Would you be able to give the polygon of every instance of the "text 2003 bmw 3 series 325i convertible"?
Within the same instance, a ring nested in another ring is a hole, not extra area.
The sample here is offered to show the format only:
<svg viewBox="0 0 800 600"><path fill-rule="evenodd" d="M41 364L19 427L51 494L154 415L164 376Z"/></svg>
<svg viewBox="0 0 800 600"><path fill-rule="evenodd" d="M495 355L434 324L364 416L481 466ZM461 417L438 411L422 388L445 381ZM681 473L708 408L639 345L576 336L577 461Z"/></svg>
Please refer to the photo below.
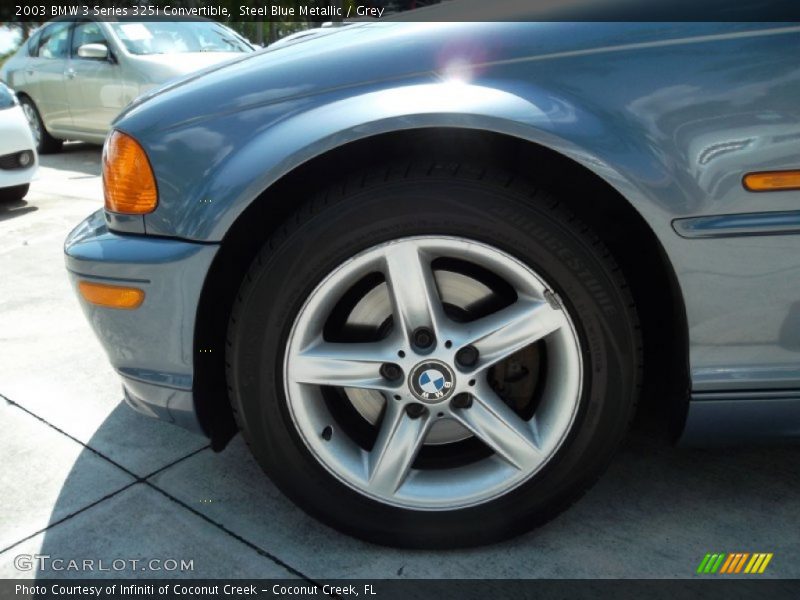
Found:
<svg viewBox="0 0 800 600"><path fill-rule="evenodd" d="M800 27L757 24L379 23L344 26L242 59L139 99L116 121L103 155L106 207L78 226L66 242L67 265L86 313L123 381L127 402L145 413L203 432L218 450L240 430L259 463L279 487L305 510L342 531L381 543L432 548L483 543L523 532L569 506L600 475L631 421L639 396L664 408L664 424L684 443L738 442L800 435L800 71L797 65Z"/></svg>

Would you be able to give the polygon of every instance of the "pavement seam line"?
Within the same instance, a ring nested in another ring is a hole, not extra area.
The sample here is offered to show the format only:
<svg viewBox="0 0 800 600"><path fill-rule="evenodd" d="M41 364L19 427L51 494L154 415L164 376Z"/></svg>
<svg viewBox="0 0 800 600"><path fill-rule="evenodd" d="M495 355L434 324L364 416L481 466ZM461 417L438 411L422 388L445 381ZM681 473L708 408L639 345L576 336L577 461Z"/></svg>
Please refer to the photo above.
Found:
<svg viewBox="0 0 800 600"><path fill-rule="evenodd" d="M58 427L52 424L45 419L0 393L0 397L12 406L19 409L51 428L90 451L99 457L107 461L135 479L134 483L144 482L148 478L153 476L177 464L182 461L191 457L206 449L210 448L210 444L201 447L143 476L139 476L109 457Z"/></svg>
<svg viewBox="0 0 800 600"><path fill-rule="evenodd" d="M147 479L188 458L208 448L208 445L198 449L193 452L170 463L143 477L138 476L112 459L108 457L24 407L0 393L0 397L9 404L21 410L90 451L114 465L136 480L124 487L69 515L54 523L48 524L48 526L0 551L1 554L46 530L67 520L73 516L138 483L143 483L166 497L175 503L216 527L231 537L243 543L264 557L304 580L318 585L320 584L304 574L279 558L207 516L155 485Z"/></svg>
<svg viewBox="0 0 800 600"><path fill-rule="evenodd" d="M0 397L11 406L20 410L88 450L100 458L112 464L134 479L126 485L71 513L35 532L0 550L1 554L38 535L60 524L110 498L138 483L144 483L147 478L155 475L211 447L206 445L159 468L144 476L139 476L110 458L68 433L4 395L0 393Z"/></svg>
<svg viewBox="0 0 800 600"><path fill-rule="evenodd" d="M260 555L272 561L286 570L304 580L319 586L321 584L290 565L278 557L238 534L201 512L149 481L144 481L144 483L163 495L170 500L199 517L250 548Z"/></svg>
<svg viewBox="0 0 800 600"><path fill-rule="evenodd" d="M107 461L135 479L134 483L139 481L143 481L143 479L125 467L83 442L77 438L58 427L48 422L47 420L0 393L0 397L12 406L17 408L49 427L85 448L101 458Z"/></svg>
<svg viewBox="0 0 800 600"><path fill-rule="evenodd" d="M0 555L46 531L71 519L81 513L103 502L141 482L137 481L133 481L85 506L69 514L54 522L50 523L45 527L0 550Z"/></svg>

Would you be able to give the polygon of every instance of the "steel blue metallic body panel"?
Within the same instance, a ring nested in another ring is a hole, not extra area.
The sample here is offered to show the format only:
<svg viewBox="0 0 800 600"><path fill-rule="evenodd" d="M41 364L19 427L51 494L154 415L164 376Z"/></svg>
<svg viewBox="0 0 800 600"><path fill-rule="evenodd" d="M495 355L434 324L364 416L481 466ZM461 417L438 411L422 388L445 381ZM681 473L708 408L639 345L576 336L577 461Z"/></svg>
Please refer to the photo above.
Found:
<svg viewBox="0 0 800 600"><path fill-rule="evenodd" d="M767 235L800 234L800 211L779 211L775 212L712 216L677 219L673 222L673 226L677 233L683 237L690 238L725 237L748 235Z"/></svg>
<svg viewBox="0 0 800 600"><path fill-rule="evenodd" d="M194 404L194 396L191 389L181 389L150 383L146 380L130 378L122 375L124 397L125 401L133 408L149 416L178 425L184 428L197 433L205 434L196 414Z"/></svg>
<svg viewBox="0 0 800 600"><path fill-rule="evenodd" d="M740 183L746 172L800 167L800 69L794 49L800 47L800 27L783 24L713 23L381 23L353 26L272 51L267 50L148 95L123 113L115 126L135 136L148 153L159 183L159 208L144 218L146 233L208 243L219 243L232 223L260 193L297 166L347 142L387 132L426 127L457 127L497 132L546 146L579 162L615 187L650 224L673 265L684 297L690 329L690 359L694 390L800 388L800 323L800 235L690 239L675 232L674 220L757 213L789 213L800 208L800 192L751 194Z"/></svg>
<svg viewBox="0 0 800 600"><path fill-rule="evenodd" d="M122 375L126 390L151 406L152 413L196 429L196 419L191 401L193 373L193 341L196 309L205 275L217 250L216 245L117 234L107 230L102 210L98 211L77 227L68 237L65 246L67 268L74 286L79 279L119 285L128 285L145 290L145 300L139 308L131 311L104 308L86 303L78 293L83 311L97 334L115 369Z"/></svg>
<svg viewBox="0 0 800 600"><path fill-rule="evenodd" d="M113 231L136 234L145 234L145 223L143 215L125 215L106 211L105 216L106 222L109 228Z"/></svg>
<svg viewBox="0 0 800 600"><path fill-rule="evenodd" d="M714 393L696 394L690 404L687 424L678 442L682 446L738 445L778 439L795 442L800 440L800 391L788 392L754 392L741 393Z"/></svg>

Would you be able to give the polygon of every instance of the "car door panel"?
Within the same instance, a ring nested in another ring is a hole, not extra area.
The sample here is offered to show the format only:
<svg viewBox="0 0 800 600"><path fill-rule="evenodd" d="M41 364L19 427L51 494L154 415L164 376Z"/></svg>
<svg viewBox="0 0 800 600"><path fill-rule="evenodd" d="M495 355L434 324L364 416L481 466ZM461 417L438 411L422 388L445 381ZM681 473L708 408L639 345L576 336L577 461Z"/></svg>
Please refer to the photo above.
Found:
<svg viewBox="0 0 800 600"><path fill-rule="evenodd" d="M71 117L65 94L64 86L66 58L68 54L69 29L71 24L67 22L53 22L42 31L40 44L35 55L29 58L25 67L27 92L32 97L47 128L50 132L68 129L71 124Z"/></svg>
<svg viewBox="0 0 800 600"><path fill-rule="evenodd" d="M113 49L97 22L85 21L76 24L73 32L70 56L67 64L65 86L72 117L71 126L77 131L103 134L110 128L110 124L124 106L120 67L113 58L105 59L94 59L78 57L78 50L81 45L101 43L107 46L113 57Z"/></svg>

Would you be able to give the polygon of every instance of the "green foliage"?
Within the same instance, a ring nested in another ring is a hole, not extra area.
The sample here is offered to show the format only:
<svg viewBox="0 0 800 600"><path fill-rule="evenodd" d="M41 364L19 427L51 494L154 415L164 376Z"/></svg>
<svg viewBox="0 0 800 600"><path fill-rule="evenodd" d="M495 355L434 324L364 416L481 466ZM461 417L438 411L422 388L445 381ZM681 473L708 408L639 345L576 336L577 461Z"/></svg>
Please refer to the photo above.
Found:
<svg viewBox="0 0 800 600"><path fill-rule="evenodd" d="M291 34L308 28L308 24L304 22L282 22L265 20L261 22L251 21L242 22L240 21L230 21L225 24L253 43L264 44L281 38Z"/></svg>

